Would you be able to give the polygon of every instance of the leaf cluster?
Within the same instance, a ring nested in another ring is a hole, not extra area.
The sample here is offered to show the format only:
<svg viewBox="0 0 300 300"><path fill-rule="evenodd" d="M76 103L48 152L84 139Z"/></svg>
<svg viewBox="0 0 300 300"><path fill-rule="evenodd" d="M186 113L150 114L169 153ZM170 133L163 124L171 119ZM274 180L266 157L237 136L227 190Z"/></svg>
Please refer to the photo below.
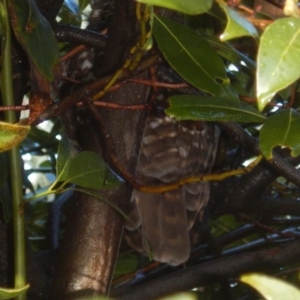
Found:
<svg viewBox="0 0 300 300"><path fill-rule="evenodd" d="M263 155L268 166L261 164L251 173L217 185L218 191L213 194L211 214L222 215L219 219L211 221L212 229L224 251L242 253L241 247L267 247L257 228L251 234L241 227L243 223L241 214L236 218L228 218L227 212L246 212L238 205L245 204L244 210L265 215L267 209L272 210L272 206L258 210L259 201L255 202L255 198L267 204L267 197L279 196L294 203L299 192L297 186L282 178L287 178L296 184L298 157L300 153L299 132L300 128L299 99L299 37L300 25L299 16L293 12L288 17L274 20L263 30L256 26L252 15L245 16L240 6L234 7L223 1L199 0L184 1L180 0L141 0L139 2L177 11L178 21L162 16L157 9L144 9L144 14L140 21L141 37L138 43L130 46L131 51L122 68L102 81L97 79L77 92L78 99L69 98L69 107L81 101L81 96L87 94L90 98L107 93L123 76L127 79L137 72L147 56L154 40L154 51L164 59L164 63L179 75L179 83L185 83L187 92L178 89L176 95L169 96L169 107L165 110L166 114L180 121L202 121L213 122L227 132L227 138L234 142L226 147L222 165L216 168L219 172L239 167L255 156ZM46 227L50 196L54 193L59 200L59 195L69 190L76 190L92 196L108 204L127 218L119 208L105 199L97 190L103 191L120 186L125 181L113 172L107 161L94 152L81 150L77 143L65 134L55 116L63 113L68 102L54 82L62 79L61 54L66 54L71 47L66 40L57 45L55 35L62 36L59 25L65 23L80 27L86 20L90 1L65 1L59 13L60 22L55 29L51 27L34 2L30 1L10 1L9 11L5 11L0 1L0 17L1 51L5 52L8 37L5 22L10 18L14 33L28 60L31 70L26 91L21 91L25 95L29 88L34 94L51 96L55 103L45 109L55 126L47 131L21 124L0 123L0 152L5 151L17 145L22 141L21 150L23 157L30 155L44 158L34 167L24 173L23 179L26 193L24 205L28 230L32 239L35 251L42 250L45 246ZM241 278L243 282L251 283L266 296L280 284L269 279L254 276ZM285 235L289 218L285 210L273 213L280 215L283 226L270 217L265 222L275 223L275 231L266 238L278 241ZM131 254L119 257L116 277L138 269L137 257ZM0 290L0 297L13 297L24 292L25 287L20 290ZM31 181L35 173L46 175L47 183L34 185ZM191 263L199 264L199 257L205 256L210 259L206 245ZM7 184L8 173L2 173L0 184L1 189ZM232 192L235 179L241 196L234 202L237 192ZM237 240L229 236L233 230L243 231ZM3 202L1 196L5 216L9 215L10 206ZM218 198L221 213L217 213L214 204ZM297 228L291 227L288 233L297 235ZM83 36L89 32L76 28ZM217 24L212 25L204 20L214 20ZM239 123L231 128L229 122ZM287 287L283 287L284 292L291 293ZM38 111L39 118L46 111ZM0 191L7 196L7 189ZM279 174L283 176L275 182ZM256 227L264 227L260 222ZM92 38L100 37L95 33ZM236 154L233 159L230 152ZM142 32L146 27L149 32ZM2 99L7 96L2 92Z"/></svg>

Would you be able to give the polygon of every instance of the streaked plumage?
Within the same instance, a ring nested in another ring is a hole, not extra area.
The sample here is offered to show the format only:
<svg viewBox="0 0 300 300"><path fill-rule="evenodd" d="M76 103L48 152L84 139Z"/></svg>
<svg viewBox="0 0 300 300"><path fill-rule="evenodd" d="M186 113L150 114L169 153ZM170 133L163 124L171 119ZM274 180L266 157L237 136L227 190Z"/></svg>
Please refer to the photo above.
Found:
<svg viewBox="0 0 300 300"><path fill-rule="evenodd" d="M184 262L188 259L190 251L190 240L189 231L197 218L202 219L203 211L209 199L209 193L210 187L208 182L190 184L176 190L162 194L150 194L133 191L132 206L129 217L133 220L134 224L127 222L126 226L127 230L126 237L129 244L139 251L149 253L148 242L150 243L153 256L155 260L173 265L177 265ZM190 176L209 173L213 164L217 147L218 133L214 126L208 123L198 122L177 121L167 116L149 116L146 124L137 168L136 177L139 183L149 185L166 183ZM136 229L141 227L143 235L143 239Z"/></svg>

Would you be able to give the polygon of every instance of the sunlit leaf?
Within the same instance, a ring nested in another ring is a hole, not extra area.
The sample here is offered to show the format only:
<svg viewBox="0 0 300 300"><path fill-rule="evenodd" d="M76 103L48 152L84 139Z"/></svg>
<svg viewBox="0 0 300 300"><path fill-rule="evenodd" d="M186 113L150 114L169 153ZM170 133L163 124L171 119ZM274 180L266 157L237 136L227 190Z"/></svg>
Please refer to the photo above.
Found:
<svg viewBox="0 0 300 300"><path fill-rule="evenodd" d="M4 122L0 122L0 152L2 152L10 149L17 145L25 138L28 133L30 129L30 126L26 126L17 124L12 124Z"/></svg>
<svg viewBox="0 0 300 300"><path fill-rule="evenodd" d="M265 299L280 300L284 299L295 300L300 299L300 290L288 283L282 280L268 276L260 274L252 273L254 274L244 275L239 279L243 282L248 284L258 291L263 295Z"/></svg>
<svg viewBox="0 0 300 300"><path fill-rule="evenodd" d="M225 30L221 36L220 37L221 40L224 41L244 36L249 36L256 37L258 36L258 32L252 23L251 23L235 11L234 9L230 8L227 4L220 1L219 4L220 6L224 11L227 17L227 24Z"/></svg>
<svg viewBox="0 0 300 300"><path fill-rule="evenodd" d="M206 97L189 95L176 95L178 96L173 96L169 99L170 107L166 111L167 114L179 120L193 120L216 121L224 121L247 122L264 122L266 118L253 107L244 103L231 98Z"/></svg>
<svg viewBox="0 0 300 300"><path fill-rule="evenodd" d="M300 154L300 140L299 136L300 128L300 114L295 111L291 109L286 110L282 110L276 113L272 116L267 119L260 132L260 148L264 156L268 159L272 159L272 149L276 146L285 146L291 148L293 157Z"/></svg>
<svg viewBox="0 0 300 300"><path fill-rule="evenodd" d="M299 78L300 74L300 70L298 63L300 60L300 18L292 17L279 19L267 27L262 35L258 53L257 84L257 94L259 110L263 110L266 105L277 92L289 85Z"/></svg>
<svg viewBox="0 0 300 300"><path fill-rule="evenodd" d="M168 62L182 77L197 88L215 95L224 95L229 96L231 92L227 89L229 85L226 76L225 67L222 61L215 51L213 51L208 42L203 38L198 35L195 31L188 27L159 16L154 15L154 21L153 32L160 49Z"/></svg>
<svg viewBox="0 0 300 300"><path fill-rule="evenodd" d="M26 286L22 288L15 289L1 288L0 289L0 299L11 299L25 292L29 287L29 285Z"/></svg>
<svg viewBox="0 0 300 300"><path fill-rule="evenodd" d="M165 297L159 299L161 300L196 300L198 299L196 295L192 293L183 292L185 293L180 293L172 295Z"/></svg>
<svg viewBox="0 0 300 300"><path fill-rule="evenodd" d="M17 0L9 0L13 29L18 40L28 55L32 64L48 81L53 81L56 68L59 64L60 60L59 52L56 43L53 32L49 24L39 11L34 0L21 1Z"/></svg>
<svg viewBox="0 0 300 300"><path fill-rule="evenodd" d="M182 0L136 0L139 2L147 4L159 6L178 11L183 13L190 14L200 14L208 11L212 5L212 0L188 0L190 1Z"/></svg>

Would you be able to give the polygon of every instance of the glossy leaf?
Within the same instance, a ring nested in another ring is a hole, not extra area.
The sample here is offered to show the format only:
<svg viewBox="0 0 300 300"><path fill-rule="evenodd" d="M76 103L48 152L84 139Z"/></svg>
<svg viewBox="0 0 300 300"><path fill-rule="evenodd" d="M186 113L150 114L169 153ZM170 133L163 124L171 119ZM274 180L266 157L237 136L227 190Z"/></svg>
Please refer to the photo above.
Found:
<svg viewBox="0 0 300 300"><path fill-rule="evenodd" d="M0 288L0 299L11 299L25 292L29 287L29 285L26 286L22 288L14 289L4 288Z"/></svg>
<svg viewBox="0 0 300 300"><path fill-rule="evenodd" d="M31 0L22 1L16 0L10 0L10 10L14 32L18 40L29 57L30 61L39 72L41 74L49 81L53 81L54 77L55 68L59 65L60 59L59 53L51 26L41 14L36 6L35 1Z"/></svg>
<svg viewBox="0 0 300 300"><path fill-rule="evenodd" d="M27 135L30 129L30 126L19 125L17 124L12 124L4 122L0 122L0 152L2 152L10 149L14 147L20 143Z"/></svg>
<svg viewBox="0 0 300 300"><path fill-rule="evenodd" d="M260 132L260 147L263 154L267 159L272 159L272 149L276 146L285 146L291 148L293 157L294 156L300 155L300 140L299 136L300 128L300 114L295 111L291 109L282 110L273 115L267 119Z"/></svg>
<svg viewBox="0 0 300 300"><path fill-rule="evenodd" d="M251 286L263 295L265 299L279 300L286 299L293 300L300 299L300 290L288 283L282 280L268 276L260 274L252 273L254 274L245 275L241 276L240 280L245 283Z"/></svg>
<svg viewBox="0 0 300 300"><path fill-rule="evenodd" d="M152 5L164 7L170 9L171 9L184 13L193 15L196 14L200 14L206 12L211 8L212 4L212 0L188 0L190 1L182 0L136 0L139 2Z"/></svg>
<svg viewBox="0 0 300 300"><path fill-rule="evenodd" d="M93 152L87 151L83 151L69 161L67 161L68 167L64 167L64 168L61 174L59 174L59 180L79 185L79 186L87 188L93 188L97 189L102 187L104 183L105 173L106 166L100 156L99 156Z"/></svg>
<svg viewBox="0 0 300 300"><path fill-rule="evenodd" d="M182 77L197 88L215 95L229 95L228 84L226 76L225 67L222 61L215 51L213 51L208 42L203 38L198 35L195 31L188 27L174 22L165 18L154 15L153 33L160 49L168 62ZM224 83L224 84L216 82L218 80Z"/></svg>
<svg viewBox="0 0 300 300"><path fill-rule="evenodd" d="M298 65L300 58L300 18L292 17L279 19L267 27L262 35L258 53L257 84L257 94L259 110L263 110L266 105L276 93L289 85L299 78L300 74L300 69Z"/></svg>
<svg viewBox="0 0 300 300"><path fill-rule="evenodd" d="M249 36L256 37L258 36L258 32L252 23L251 23L239 14L233 9L228 6L227 4L220 1L219 5L223 10L225 13L227 17L227 24L225 30L221 36L220 37L221 41L226 41L232 39L244 36Z"/></svg>
<svg viewBox="0 0 300 300"><path fill-rule="evenodd" d="M266 118L253 107L244 103L231 98L206 97L189 95L180 95L176 96L172 96L169 100L171 106L166 111L167 114L179 120L192 120L215 121L224 121L247 122L256 122L260 123L265 121Z"/></svg>

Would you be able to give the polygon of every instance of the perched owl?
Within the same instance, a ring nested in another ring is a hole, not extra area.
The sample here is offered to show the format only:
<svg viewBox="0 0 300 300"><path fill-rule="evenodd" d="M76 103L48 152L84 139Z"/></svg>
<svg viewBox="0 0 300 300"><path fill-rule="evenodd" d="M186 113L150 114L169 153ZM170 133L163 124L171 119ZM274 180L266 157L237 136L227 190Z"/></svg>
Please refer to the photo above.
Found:
<svg viewBox="0 0 300 300"><path fill-rule="evenodd" d="M134 191L131 200L131 211L129 216L133 222L127 222L125 237L130 246L141 252L152 253L154 260L170 264L175 266L185 262L189 257L191 244L189 232L196 219L201 220L204 209L209 199L210 189L210 182L200 182L186 185L176 190L160 194L153 194ZM218 130L210 123L199 122L177 121L165 115L159 116L149 116L146 123L136 173L136 178L139 183L145 185L158 185L175 181L179 179L195 175L202 175L210 172L214 162L217 147L218 135ZM142 229L137 232L137 228Z"/></svg>

